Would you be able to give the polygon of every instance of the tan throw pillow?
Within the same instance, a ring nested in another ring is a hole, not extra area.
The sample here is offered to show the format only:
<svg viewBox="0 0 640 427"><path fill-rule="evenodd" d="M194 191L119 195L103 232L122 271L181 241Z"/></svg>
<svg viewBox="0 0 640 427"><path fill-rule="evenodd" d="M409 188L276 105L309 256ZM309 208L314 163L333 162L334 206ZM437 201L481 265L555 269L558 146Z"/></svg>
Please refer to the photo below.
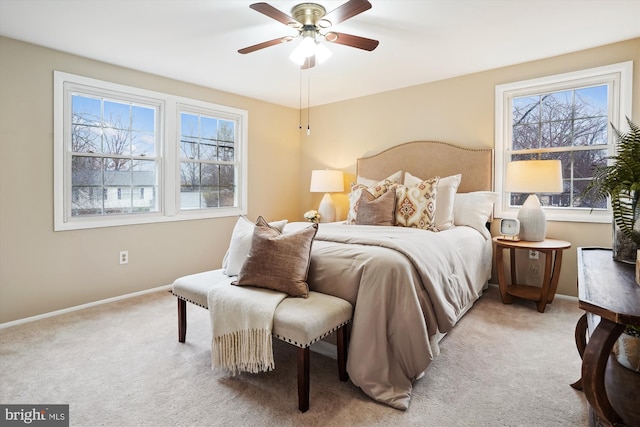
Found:
<svg viewBox="0 0 640 427"><path fill-rule="evenodd" d="M244 216L240 216L237 221L233 231L229 247L223 259L223 264L224 274L231 276L237 276L247 256L250 249L253 231L255 227L253 223ZM281 221L270 222L269 225L281 232L282 232L288 220L279 220Z"/></svg>
<svg viewBox="0 0 640 427"><path fill-rule="evenodd" d="M317 231L318 225L314 224L300 230L283 234L270 226L263 218L259 217L253 232L251 248L238 276L238 280L232 284L243 286L252 286L270 289L286 293L291 296L307 298L309 291L307 281L312 243Z"/></svg>
<svg viewBox="0 0 640 427"><path fill-rule="evenodd" d="M395 221L396 199L396 191L388 191L377 198L367 191L363 191L358 203L358 209L355 223L358 225L380 225L393 226Z"/></svg>
<svg viewBox="0 0 640 427"><path fill-rule="evenodd" d="M363 192L367 192L376 198L387 192L390 188L394 188L396 184L385 179L372 186L368 187L361 184L352 184L349 199L350 205L346 223L349 224L356 224L356 220L359 202Z"/></svg>
<svg viewBox="0 0 640 427"><path fill-rule="evenodd" d="M436 231L435 226L436 197L439 178L435 177L410 187L402 186L396 187L396 225L401 226Z"/></svg>

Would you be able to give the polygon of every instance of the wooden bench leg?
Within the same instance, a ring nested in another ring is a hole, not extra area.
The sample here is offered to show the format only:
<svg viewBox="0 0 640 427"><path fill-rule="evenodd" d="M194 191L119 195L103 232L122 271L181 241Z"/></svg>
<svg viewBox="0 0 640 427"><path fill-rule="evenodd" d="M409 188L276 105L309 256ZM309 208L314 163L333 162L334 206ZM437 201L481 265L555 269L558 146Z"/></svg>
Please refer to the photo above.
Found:
<svg viewBox="0 0 640 427"><path fill-rule="evenodd" d="M347 334L345 326L343 326L337 330L337 353L338 365L339 377L340 381L348 381L348 375L346 371L346 364L348 344Z"/></svg>
<svg viewBox="0 0 640 427"><path fill-rule="evenodd" d="M310 347L298 348L298 361L297 365L298 369L298 388L299 408L300 412L306 412L309 408L309 401L310 381L309 377L310 363Z"/></svg>
<svg viewBox="0 0 640 427"><path fill-rule="evenodd" d="M177 298L178 310L178 334L179 342L184 343L186 338L187 319L186 314L186 301L180 298Z"/></svg>

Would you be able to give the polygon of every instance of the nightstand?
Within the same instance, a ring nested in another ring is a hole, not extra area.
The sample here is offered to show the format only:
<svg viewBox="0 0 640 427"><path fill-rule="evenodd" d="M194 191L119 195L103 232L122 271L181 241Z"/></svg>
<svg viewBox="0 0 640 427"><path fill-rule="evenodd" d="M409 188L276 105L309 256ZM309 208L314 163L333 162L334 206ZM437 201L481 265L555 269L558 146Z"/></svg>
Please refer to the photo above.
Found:
<svg viewBox="0 0 640 427"><path fill-rule="evenodd" d="M543 313L547 304L552 302L556 292L561 268L563 250L570 248L571 244L565 241L553 239L547 239L539 242L504 240L499 237L493 237L496 247L496 266L501 297L504 304L511 304L516 297L536 302L538 312ZM545 254L545 267L541 287L517 284L516 267L516 249L535 250ZM507 284L504 269L504 258L503 253L507 248L510 252L510 268L511 284Z"/></svg>

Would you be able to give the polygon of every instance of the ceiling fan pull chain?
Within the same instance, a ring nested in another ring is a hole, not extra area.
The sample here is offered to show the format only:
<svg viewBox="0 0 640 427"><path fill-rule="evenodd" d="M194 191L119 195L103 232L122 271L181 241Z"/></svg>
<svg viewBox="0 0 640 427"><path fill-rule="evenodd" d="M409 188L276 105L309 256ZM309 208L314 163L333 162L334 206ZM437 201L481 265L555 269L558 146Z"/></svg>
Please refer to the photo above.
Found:
<svg viewBox="0 0 640 427"><path fill-rule="evenodd" d="M309 70L308 73L308 77L307 81L308 85L307 102L307 130L307 135L309 136L311 132L310 127L310 86L311 70Z"/></svg>
<svg viewBox="0 0 640 427"><path fill-rule="evenodd" d="M302 78L302 70L300 70L299 73L299 123L299 130L303 129L302 128Z"/></svg>

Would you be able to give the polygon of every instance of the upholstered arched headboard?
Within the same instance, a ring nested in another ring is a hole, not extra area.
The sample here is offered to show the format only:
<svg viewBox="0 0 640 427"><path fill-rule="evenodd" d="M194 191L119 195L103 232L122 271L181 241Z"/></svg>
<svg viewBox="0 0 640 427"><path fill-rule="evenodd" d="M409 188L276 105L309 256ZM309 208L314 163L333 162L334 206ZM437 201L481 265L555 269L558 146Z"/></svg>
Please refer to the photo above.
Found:
<svg viewBox="0 0 640 427"><path fill-rule="evenodd" d="M357 159L357 175L371 179L381 180L398 171L408 172L415 176L425 179L437 176L444 177L461 173L463 178L457 192L488 191L493 190L493 165L494 161L492 148L468 148L446 143L434 141L415 141L394 146L374 155Z"/></svg>

